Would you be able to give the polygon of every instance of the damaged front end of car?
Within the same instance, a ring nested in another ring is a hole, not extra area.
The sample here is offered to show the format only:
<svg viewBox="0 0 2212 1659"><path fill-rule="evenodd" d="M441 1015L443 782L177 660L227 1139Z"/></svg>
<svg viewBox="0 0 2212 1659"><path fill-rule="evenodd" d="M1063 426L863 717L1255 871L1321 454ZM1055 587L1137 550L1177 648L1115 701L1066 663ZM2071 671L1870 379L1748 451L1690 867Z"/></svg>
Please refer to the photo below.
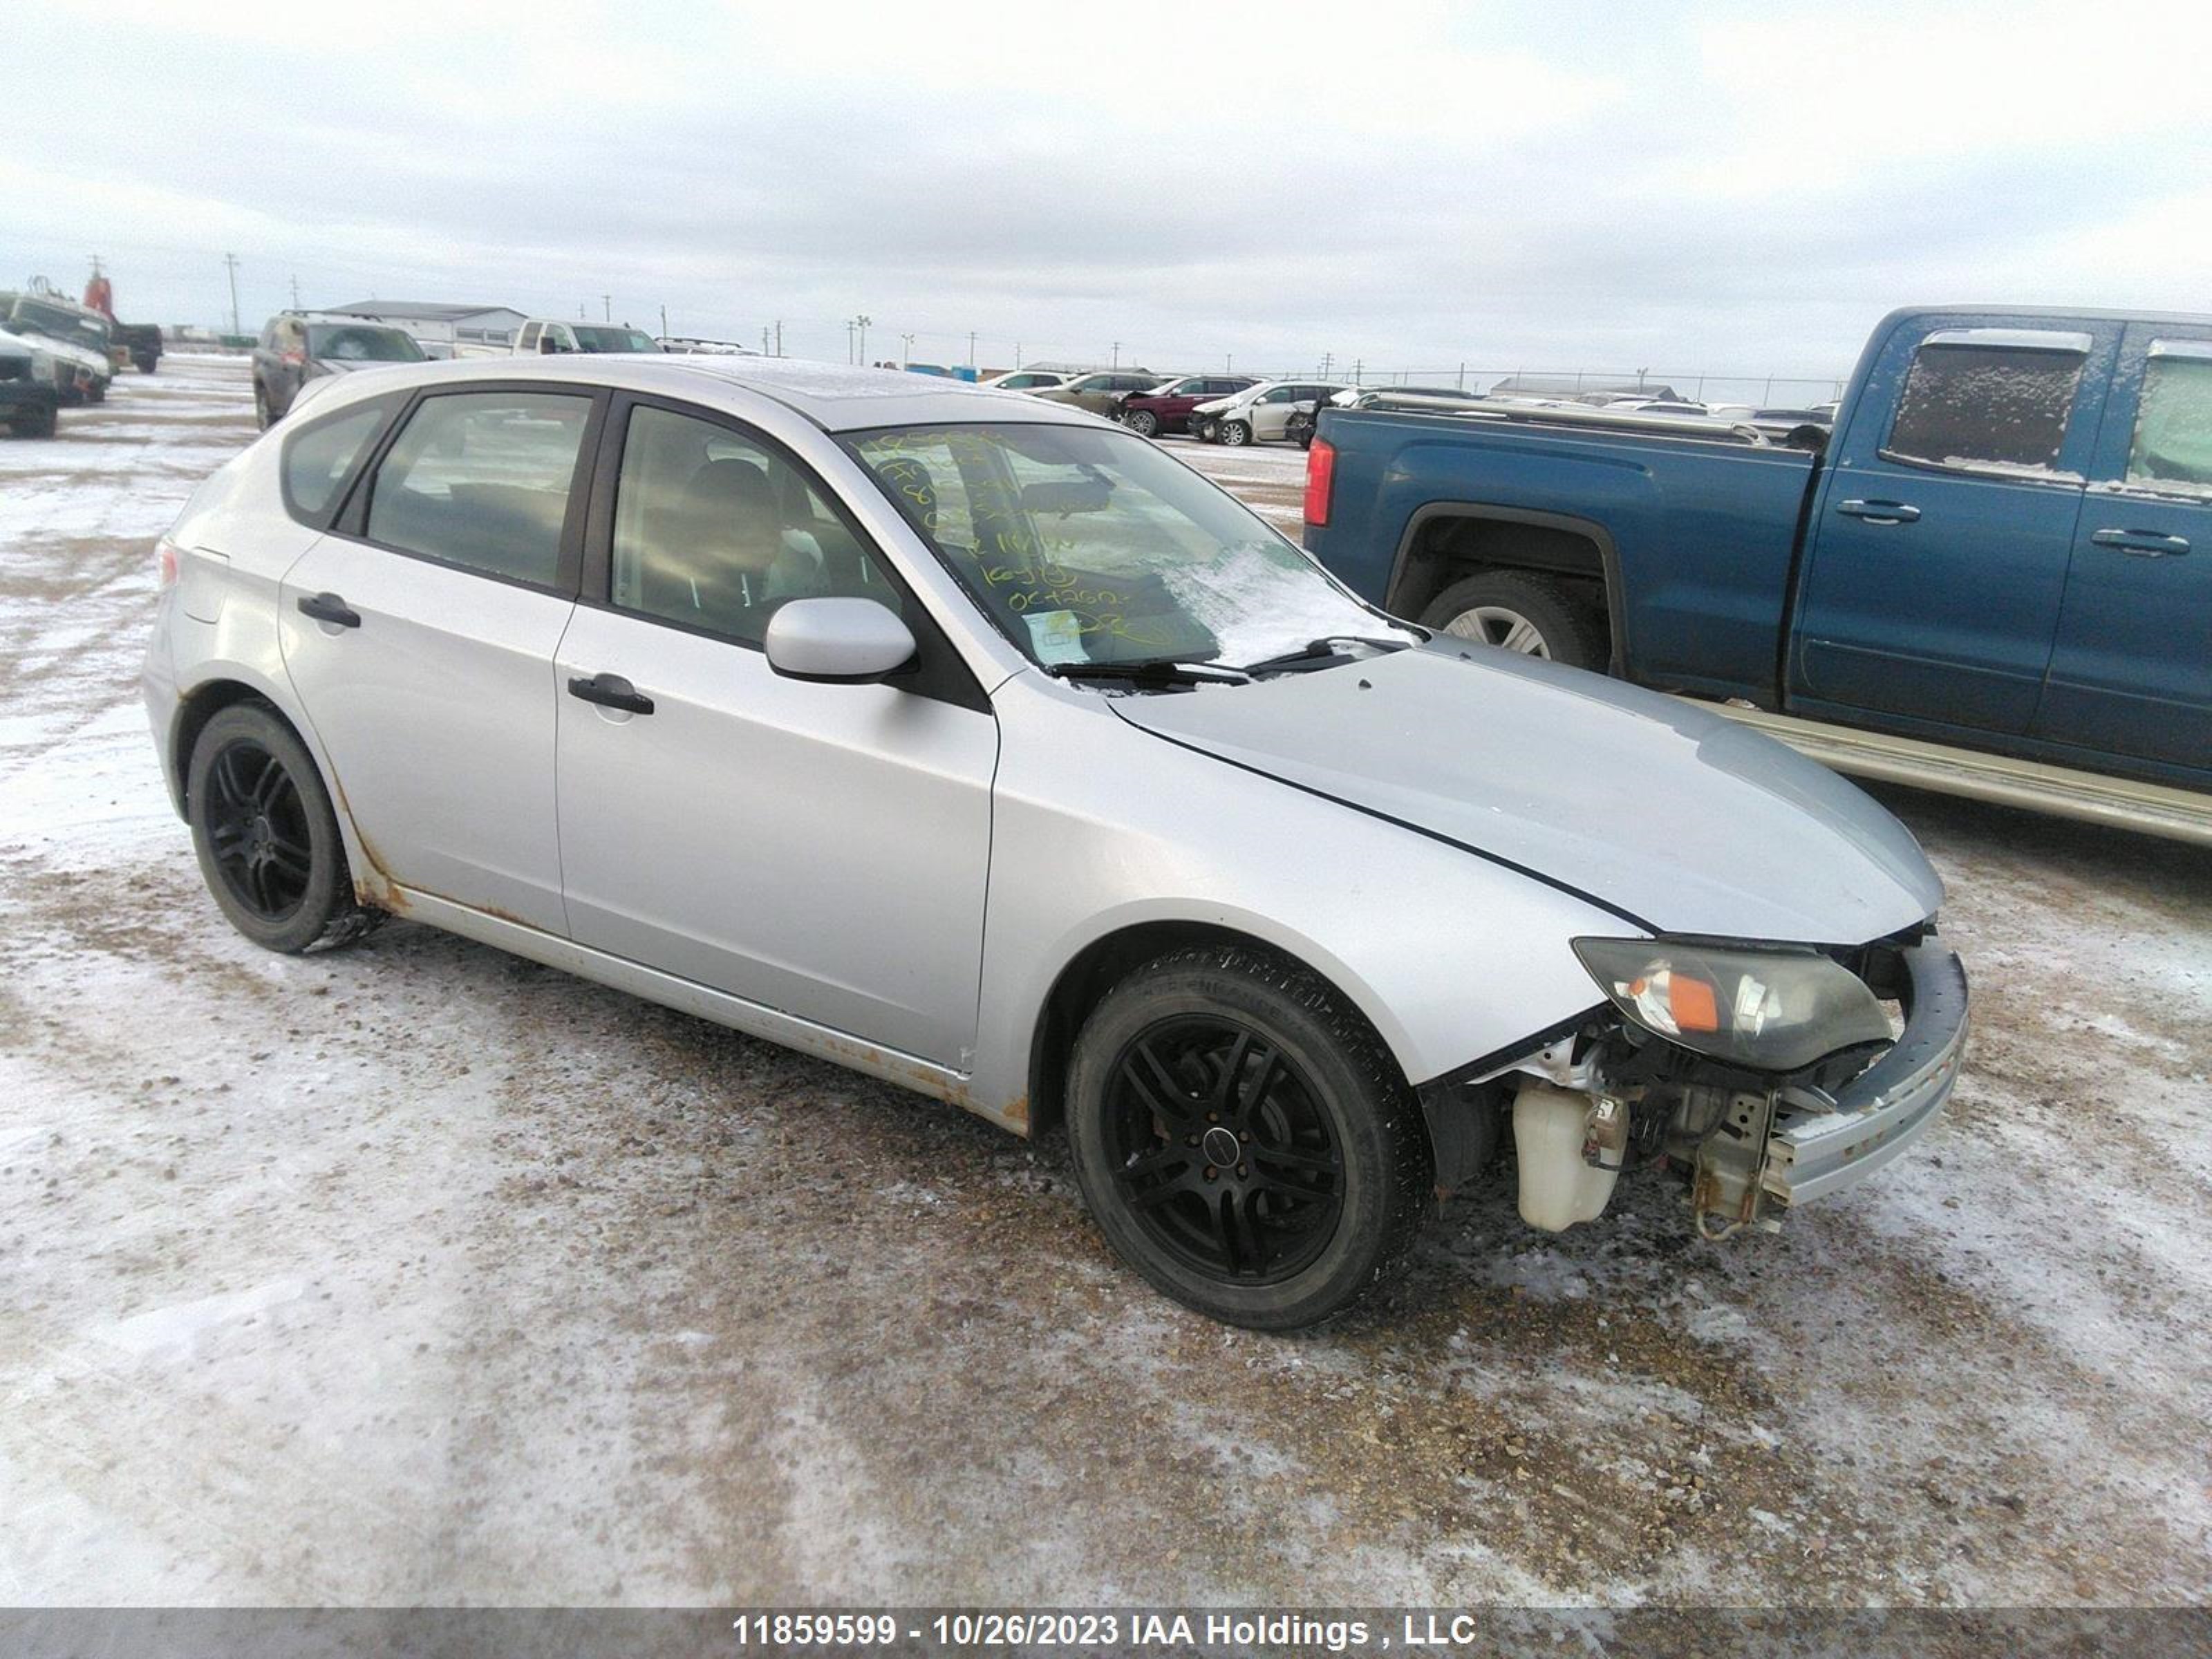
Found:
<svg viewBox="0 0 2212 1659"><path fill-rule="evenodd" d="M1420 1091L1437 1149L1440 1189L1455 1186L1492 1137L1467 1131L1482 1113L1510 1112L1518 1168L1520 1212L1529 1225L1554 1232L1601 1215L1624 1168L1653 1163L1684 1175L1697 1231L1716 1240L1747 1227L1778 1230L1784 1210L1861 1181L1889 1162L1930 1127L1955 1084L1968 1026L1964 966L1926 924L1863 947L1832 948L1686 937L1576 939L1572 947L1607 1001L1566 1025L1537 1036L1520 1052L1481 1061Z"/></svg>

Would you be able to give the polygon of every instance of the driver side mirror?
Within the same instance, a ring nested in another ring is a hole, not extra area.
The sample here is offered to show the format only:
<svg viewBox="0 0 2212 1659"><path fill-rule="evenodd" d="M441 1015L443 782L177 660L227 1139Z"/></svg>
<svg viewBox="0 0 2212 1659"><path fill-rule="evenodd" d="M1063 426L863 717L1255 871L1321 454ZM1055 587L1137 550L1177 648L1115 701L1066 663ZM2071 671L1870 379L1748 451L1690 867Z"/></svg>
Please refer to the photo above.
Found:
<svg viewBox="0 0 2212 1659"><path fill-rule="evenodd" d="M777 608L770 620L763 642L770 669L782 677L819 683L863 684L877 682L911 663L918 651L915 637L902 620L877 600L850 596L791 599Z"/></svg>

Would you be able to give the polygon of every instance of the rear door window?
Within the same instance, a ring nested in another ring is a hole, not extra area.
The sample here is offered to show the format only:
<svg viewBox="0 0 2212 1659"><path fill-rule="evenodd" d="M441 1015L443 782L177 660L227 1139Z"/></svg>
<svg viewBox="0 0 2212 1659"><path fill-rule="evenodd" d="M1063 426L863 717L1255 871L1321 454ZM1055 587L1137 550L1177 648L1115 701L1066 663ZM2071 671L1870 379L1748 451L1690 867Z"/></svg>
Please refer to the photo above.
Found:
<svg viewBox="0 0 2212 1659"><path fill-rule="evenodd" d="M529 392L446 394L423 399L377 468L368 510L366 536L380 545L517 582L550 588L559 585L562 548L578 461L593 402L588 394Z"/></svg>
<svg viewBox="0 0 2212 1659"><path fill-rule="evenodd" d="M2130 485L2212 496L2212 343L2154 343L2147 363L2124 477Z"/></svg>
<svg viewBox="0 0 2212 1659"><path fill-rule="evenodd" d="M2004 331L1963 331L1956 341L1934 335L1917 349L1884 453L1894 459L1955 468L2055 473L2087 356L2088 337L2058 334L2006 338Z"/></svg>

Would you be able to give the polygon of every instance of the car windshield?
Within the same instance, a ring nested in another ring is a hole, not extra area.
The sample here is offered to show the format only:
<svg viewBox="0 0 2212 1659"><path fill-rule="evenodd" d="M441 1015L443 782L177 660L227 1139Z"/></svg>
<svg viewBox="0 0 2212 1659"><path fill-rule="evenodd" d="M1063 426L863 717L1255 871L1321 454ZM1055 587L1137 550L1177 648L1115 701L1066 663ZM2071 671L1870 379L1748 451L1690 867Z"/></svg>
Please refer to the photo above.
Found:
<svg viewBox="0 0 2212 1659"><path fill-rule="evenodd" d="M580 351L594 353L653 352L659 349L655 342L642 331L618 326L589 325L579 323L572 325Z"/></svg>
<svg viewBox="0 0 2212 1659"><path fill-rule="evenodd" d="M15 319L22 327L55 339L105 353L108 348L109 332L106 325L96 318L62 307L25 299L16 306Z"/></svg>
<svg viewBox="0 0 2212 1659"><path fill-rule="evenodd" d="M398 329L352 325L319 325L309 329L308 356L319 361L357 362L416 362L424 360L425 353L412 337Z"/></svg>
<svg viewBox="0 0 2212 1659"><path fill-rule="evenodd" d="M1420 636L1367 608L1247 508L1146 440L1122 432L1059 424L999 424L896 428L851 434L843 441L996 625L1040 665L1161 662L1246 665L1300 653L1314 641L1349 635L1411 645Z"/></svg>

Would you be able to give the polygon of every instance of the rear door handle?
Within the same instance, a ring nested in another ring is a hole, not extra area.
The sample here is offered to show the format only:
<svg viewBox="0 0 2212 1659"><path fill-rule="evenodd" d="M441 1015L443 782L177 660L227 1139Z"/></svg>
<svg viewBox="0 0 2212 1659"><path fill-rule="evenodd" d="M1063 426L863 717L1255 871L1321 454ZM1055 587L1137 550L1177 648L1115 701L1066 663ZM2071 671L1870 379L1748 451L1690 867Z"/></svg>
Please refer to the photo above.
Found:
<svg viewBox="0 0 2212 1659"><path fill-rule="evenodd" d="M332 592L324 592L298 599L297 608L303 614L315 620L349 629L360 627L362 620L358 612L349 607L341 597Z"/></svg>
<svg viewBox="0 0 2212 1659"><path fill-rule="evenodd" d="M1872 524L1892 525L1913 523L1920 518L1919 509L1911 504L1880 500L1847 499L1838 503L1835 510L1841 514L1860 519Z"/></svg>
<svg viewBox="0 0 2212 1659"><path fill-rule="evenodd" d="M652 698L638 692L631 682L618 675L604 673L590 677L571 677L567 684L570 695L593 704L637 714L650 715L656 707Z"/></svg>
<svg viewBox="0 0 2212 1659"><path fill-rule="evenodd" d="M2112 549L2139 556L2155 557L2184 555L2190 550L2191 544L2185 538L2156 532L2107 528L2094 531L2090 539L2094 545Z"/></svg>

